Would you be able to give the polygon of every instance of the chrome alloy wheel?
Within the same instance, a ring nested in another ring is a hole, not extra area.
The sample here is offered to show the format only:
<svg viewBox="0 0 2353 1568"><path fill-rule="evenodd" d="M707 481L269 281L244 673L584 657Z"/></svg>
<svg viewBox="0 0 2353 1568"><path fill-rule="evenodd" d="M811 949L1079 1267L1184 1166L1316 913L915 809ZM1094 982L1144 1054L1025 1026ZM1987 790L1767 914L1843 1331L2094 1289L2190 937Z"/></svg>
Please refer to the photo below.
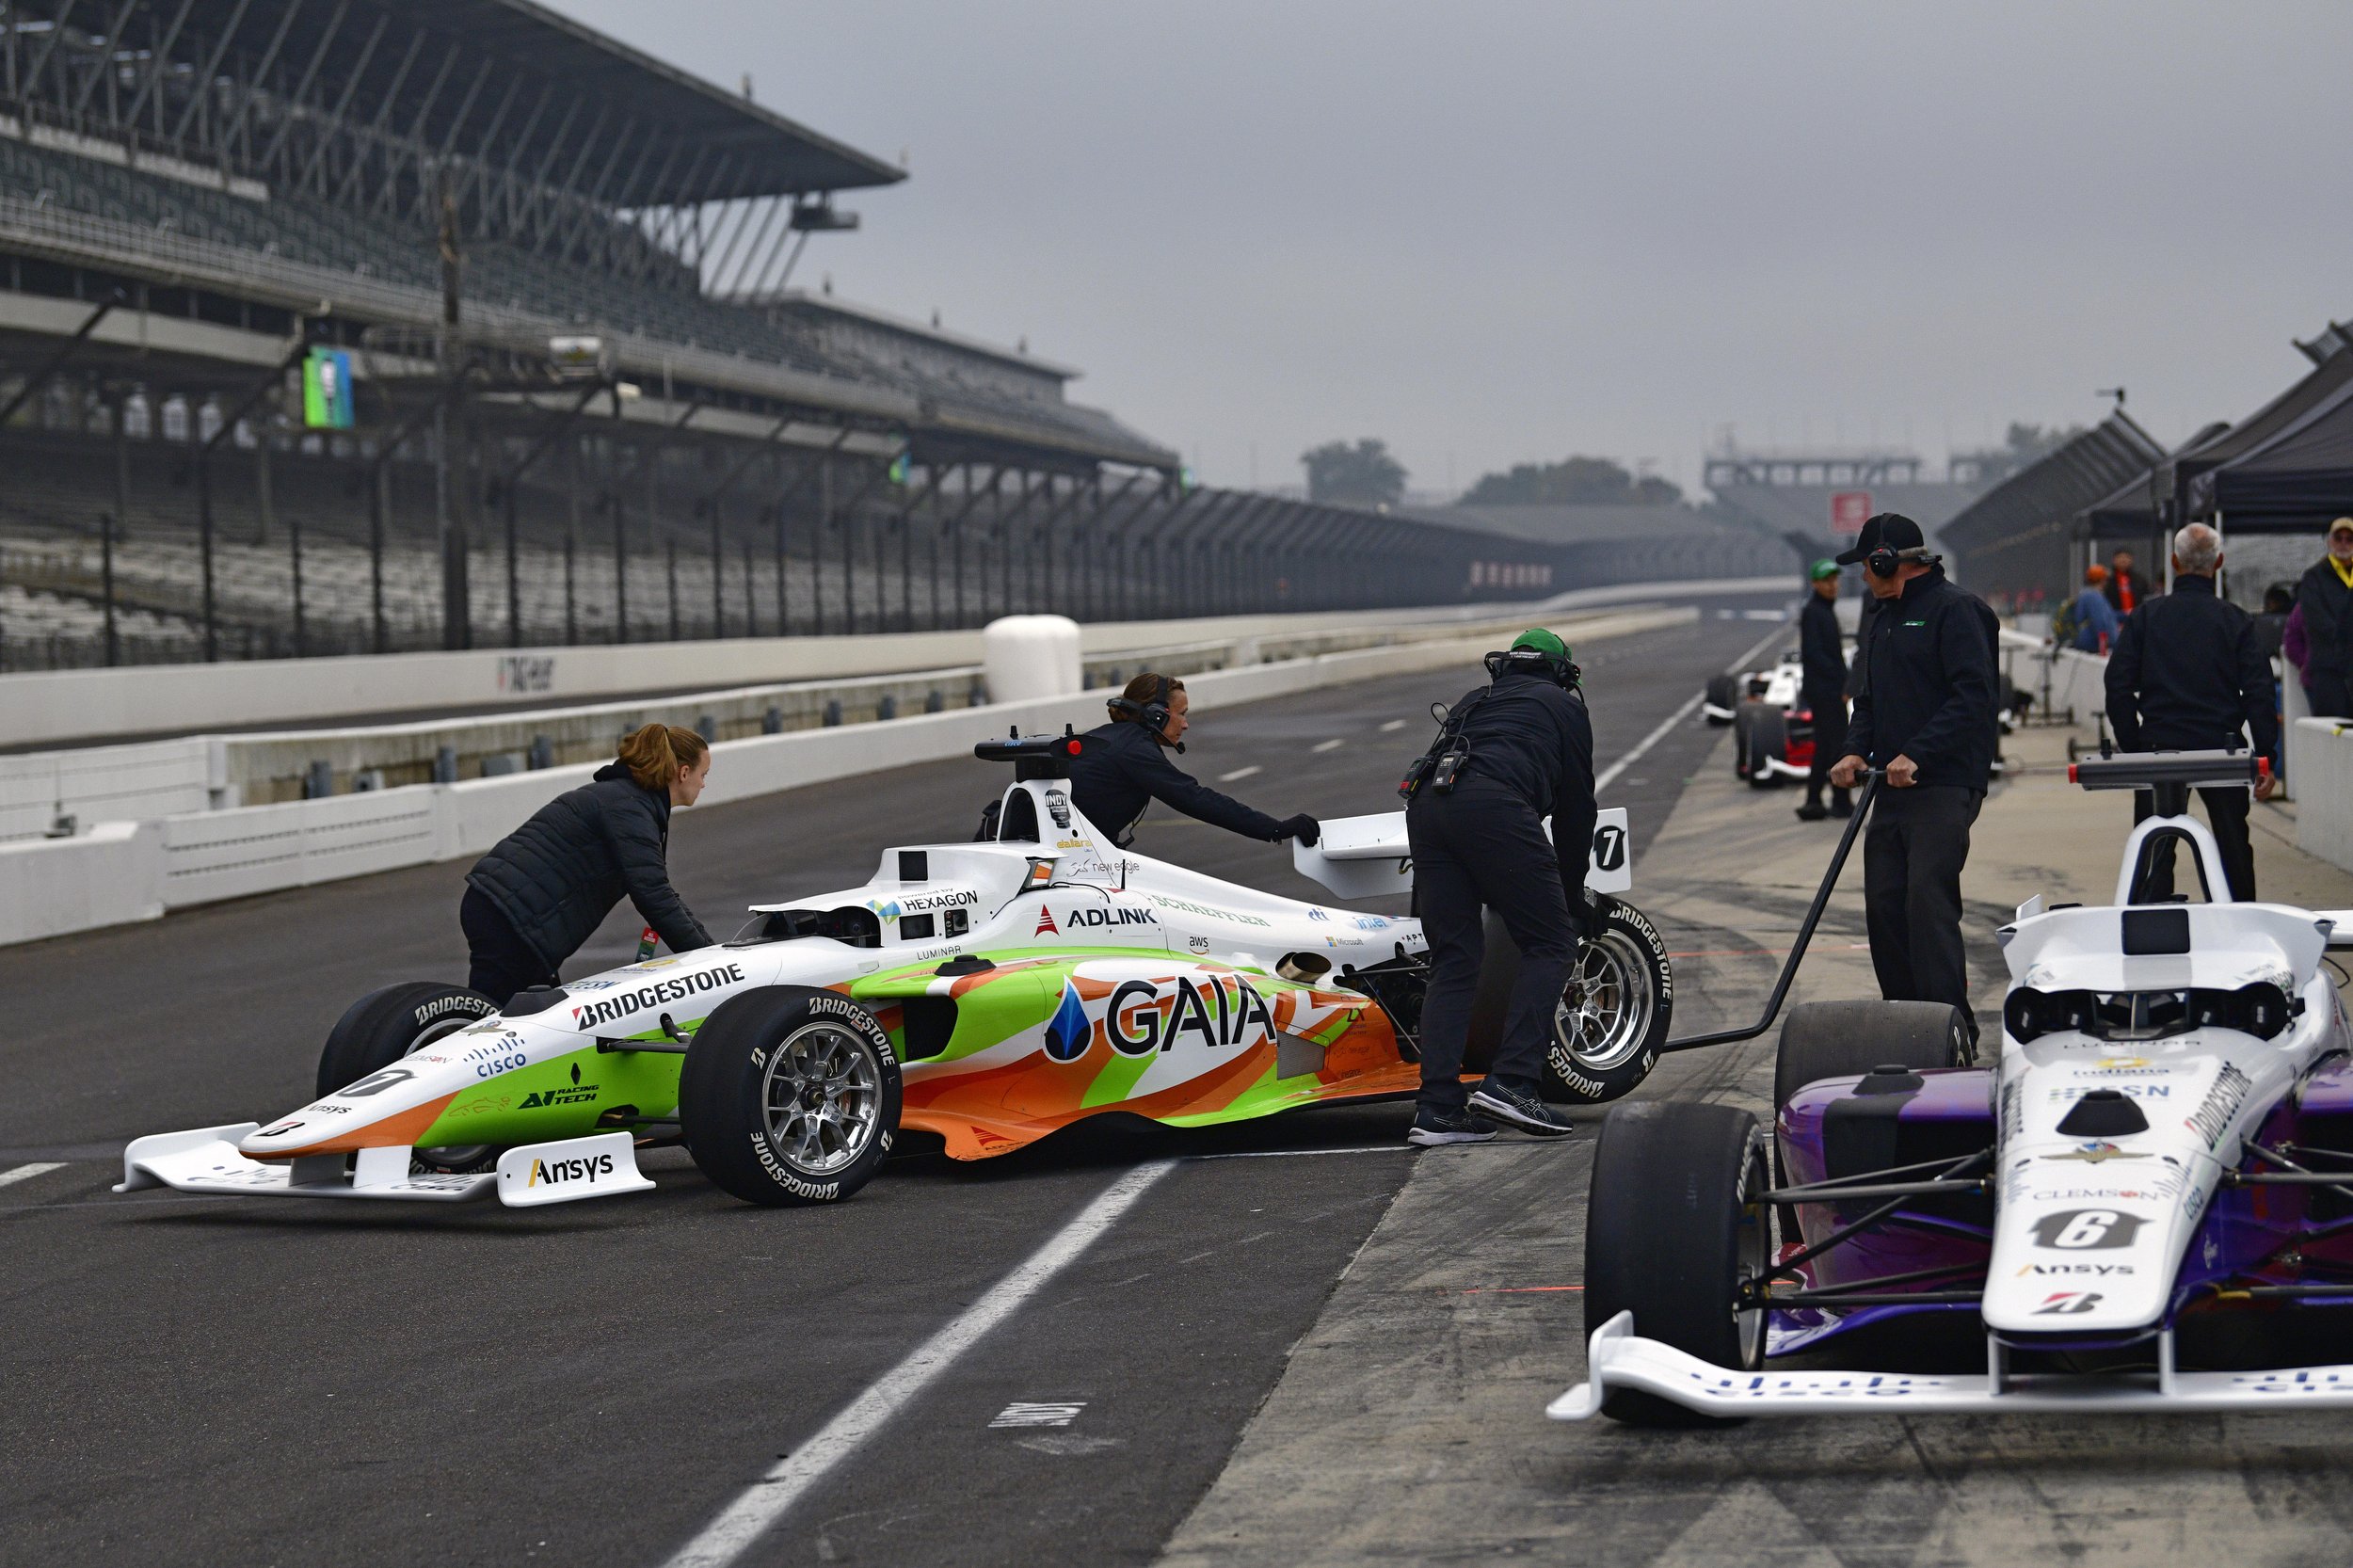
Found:
<svg viewBox="0 0 2353 1568"><path fill-rule="evenodd" d="M1612 925L1596 939L1581 944L1576 964L1556 1013L1556 1034L1575 1063L1588 1072L1607 1071L1622 1064L1640 1051L1655 1002L1653 975L1645 954L1631 936Z"/></svg>
<svg viewBox="0 0 2353 1568"><path fill-rule="evenodd" d="M832 1022L812 1022L793 1031L774 1049L762 1078L761 1099L769 1139L787 1160L804 1175L824 1176L843 1169L863 1154L877 1133L880 1103L879 1074L868 1041Z"/></svg>

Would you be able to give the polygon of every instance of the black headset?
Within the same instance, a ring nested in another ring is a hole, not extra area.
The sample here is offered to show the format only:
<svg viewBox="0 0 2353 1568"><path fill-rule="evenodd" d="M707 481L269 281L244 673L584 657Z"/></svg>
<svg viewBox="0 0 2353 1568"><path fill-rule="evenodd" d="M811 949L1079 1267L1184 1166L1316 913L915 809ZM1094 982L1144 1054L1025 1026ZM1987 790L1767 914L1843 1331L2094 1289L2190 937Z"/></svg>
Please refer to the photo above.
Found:
<svg viewBox="0 0 2353 1568"><path fill-rule="evenodd" d="M1171 708L1174 693L1171 677L1156 674L1154 695L1141 702L1122 696L1112 698L1108 704L1112 712L1142 725L1157 736L1163 738L1173 714ZM1185 749L1181 742L1170 743L1180 754Z"/></svg>
<svg viewBox="0 0 2353 1568"><path fill-rule="evenodd" d="M1483 662L1492 682L1509 668L1530 670L1540 669L1547 679L1565 689L1576 690L1581 683L1581 667L1571 660L1559 658L1536 648L1515 648L1485 654Z"/></svg>
<svg viewBox="0 0 2353 1568"><path fill-rule="evenodd" d="M1865 564L1870 573L1883 579L1893 577L1901 564L1913 562L1933 565L1941 562L1942 556L1922 546L1899 550L1880 545L1865 555Z"/></svg>

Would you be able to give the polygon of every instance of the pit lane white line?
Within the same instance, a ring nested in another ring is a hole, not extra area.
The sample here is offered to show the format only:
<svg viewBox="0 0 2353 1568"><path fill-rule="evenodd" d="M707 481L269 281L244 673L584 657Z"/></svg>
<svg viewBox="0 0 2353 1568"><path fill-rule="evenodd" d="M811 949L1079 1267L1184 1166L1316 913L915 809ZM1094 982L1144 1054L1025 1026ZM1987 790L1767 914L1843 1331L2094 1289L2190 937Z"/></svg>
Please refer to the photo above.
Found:
<svg viewBox="0 0 2353 1568"><path fill-rule="evenodd" d="M1594 789L1596 794L1612 783L1631 765L1686 719L1704 700L1705 693L1694 696L1595 778ZM1785 621L1733 662L1731 669L1735 674L1776 641L1787 635Z"/></svg>
<svg viewBox="0 0 2353 1568"><path fill-rule="evenodd" d="M1325 753L1337 749L1345 744L1344 740L1337 738L1333 738L1318 744L1311 748L1311 752L1319 754Z"/></svg>
<svg viewBox="0 0 2353 1568"><path fill-rule="evenodd" d="M64 1168L64 1161L30 1162L0 1173L0 1187L4 1187L42 1175L49 1172Z"/></svg>
<svg viewBox="0 0 2353 1568"><path fill-rule="evenodd" d="M1404 719L1395 719L1382 724L1379 728L1380 731L1384 733L1393 732L1405 727L1408 721Z"/></svg>
<svg viewBox="0 0 2353 1568"><path fill-rule="evenodd" d="M1262 768L1257 765L1250 765L1219 775L1219 782L1234 782L1252 776L1261 772Z"/></svg>
<svg viewBox="0 0 2353 1568"><path fill-rule="evenodd" d="M722 1568L744 1555L796 1502L913 1400L961 1356L1080 1254L1178 1162L1161 1160L1131 1169L973 1304L906 1356L819 1431L764 1474L666 1562L665 1568Z"/></svg>
<svg viewBox="0 0 2353 1568"><path fill-rule="evenodd" d="M1415 1151L1411 1146L1401 1144L1390 1144L1324 1148L1233 1151L1184 1157L1189 1160L1200 1160L1383 1153L1410 1153Z"/></svg>

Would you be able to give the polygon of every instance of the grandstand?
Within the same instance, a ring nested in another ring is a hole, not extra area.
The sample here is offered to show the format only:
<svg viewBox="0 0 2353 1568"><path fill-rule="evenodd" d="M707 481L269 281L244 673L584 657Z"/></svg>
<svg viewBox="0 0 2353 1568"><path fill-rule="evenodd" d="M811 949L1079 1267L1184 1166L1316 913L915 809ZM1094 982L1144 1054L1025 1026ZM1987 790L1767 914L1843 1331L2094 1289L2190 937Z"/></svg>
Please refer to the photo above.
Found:
<svg viewBox="0 0 2353 1568"><path fill-rule="evenodd" d="M1406 509L1407 514L1440 525L1551 550L1562 579L1580 584L1793 573L1799 563L1785 541L1742 520L1678 504L1487 504Z"/></svg>
<svg viewBox="0 0 2353 1568"><path fill-rule="evenodd" d="M1865 449L1844 451L1764 451L1740 449L1727 440L1705 456L1705 484L1721 512L1785 540L1802 557L1818 557L1848 547L1862 518L1877 512L1897 512L1915 519L1934 544L1941 527L1977 496L1985 487L1961 477L1929 478L1924 461L1909 452Z"/></svg>

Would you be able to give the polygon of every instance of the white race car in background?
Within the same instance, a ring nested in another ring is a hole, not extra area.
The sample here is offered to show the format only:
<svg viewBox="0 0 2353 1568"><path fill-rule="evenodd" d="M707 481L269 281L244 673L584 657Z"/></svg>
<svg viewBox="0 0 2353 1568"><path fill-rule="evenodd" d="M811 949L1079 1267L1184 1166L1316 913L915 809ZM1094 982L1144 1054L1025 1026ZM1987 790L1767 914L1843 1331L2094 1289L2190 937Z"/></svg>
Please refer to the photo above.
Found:
<svg viewBox="0 0 2353 1568"><path fill-rule="evenodd" d="M1786 778L1803 780L1813 768L1813 719L1801 701L1801 655L1793 648L1773 664L1758 671L1711 678L1703 696L1702 712L1709 724L1735 728L1735 776L1763 789Z"/></svg>
<svg viewBox="0 0 2353 1568"><path fill-rule="evenodd" d="M1596 1148L1587 1224L1588 1379L1551 1404L1553 1417L1675 1425L1751 1416L2029 1410L2273 1410L2353 1407L2353 1038L2326 951L2353 945L2353 912L2230 901L2213 835L2185 812L2189 788L2249 787L2261 768L2244 753L2207 752L2089 759L2070 772L2088 789L2153 789L2159 809L2128 839L2113 907L2025 905L1997 934L2010 975L1999 1063L1974 1068L1958 1010L1926 1003L1818 1002L1793 1012L1781 1040L1772 1136L1732 1105L1652 1100L1613 1109ZM1867 1323L1971 1314L1983 1336L1985 1372L1777 1370L1768 1365ZM2186 846L2215 903L2143 903L2152 849Z"/></svg>

